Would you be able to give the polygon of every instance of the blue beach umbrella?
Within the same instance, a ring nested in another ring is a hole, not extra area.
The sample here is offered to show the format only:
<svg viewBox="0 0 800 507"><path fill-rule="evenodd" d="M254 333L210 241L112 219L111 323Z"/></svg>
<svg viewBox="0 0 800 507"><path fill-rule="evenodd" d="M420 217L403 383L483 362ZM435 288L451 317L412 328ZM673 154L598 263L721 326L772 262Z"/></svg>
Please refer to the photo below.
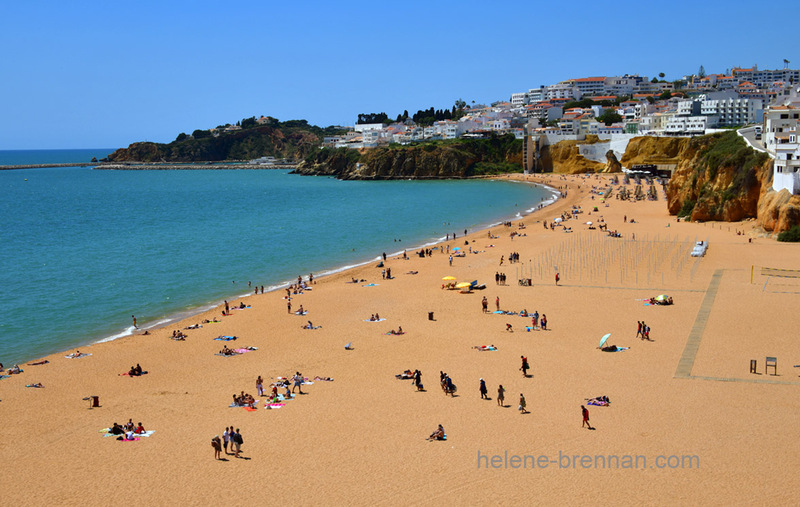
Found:
<svg viewBox="0 0 800 507"><path fill-rule="evenodd" d="M603 347L612 334L610 333L606 334L601 338L599 345L599 347Z"/></svg>

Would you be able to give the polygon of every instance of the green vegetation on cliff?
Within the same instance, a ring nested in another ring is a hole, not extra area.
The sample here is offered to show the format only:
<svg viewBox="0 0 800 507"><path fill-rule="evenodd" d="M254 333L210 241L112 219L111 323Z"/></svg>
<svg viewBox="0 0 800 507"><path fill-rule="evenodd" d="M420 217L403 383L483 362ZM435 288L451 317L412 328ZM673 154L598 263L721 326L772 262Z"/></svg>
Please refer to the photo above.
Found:
<svg viewBox="0 0 800 507"><path fill-rule="evenodd" d="M485 139L457 139L441 141L433 141L408 145L393 144L386 147L367 149L360 152L345 148L336 149L322 148L311 151L295 171L300 174L317 174L334 176L343 179L448 178L459 178L511 172L521 172L522 141L509 134L502 136L495 136Z"/></svg>
<svg viewBox="0 0 800 507"><path fill-rule="evenodd" d="M751 149L733 130L691 139L682 146L679 163L667 189L670 212L696 220L715 220L736 221L746 218L755 218L758 210L758 202L763 182L768 181L770 167L768 155Z"/></svg>
<svg viewBox="0 0 800 507"><path fill-rule="evenodd" d="M322 128L308 124L306 120L291 120L283 122L269 117L265 123L258 124L254 117L241 120L241 130L224 131L224 126L215 132L207 130L195 130L191 137L182 132L173 142L166 144L145 142L132 144L128 147L117 150L107 158L111 161L120 162L129 161L152 162L182 162L248 160L268 156L296 161L300 160L321 144L323 136L336 134L341 131L335 127Z"/></svg>

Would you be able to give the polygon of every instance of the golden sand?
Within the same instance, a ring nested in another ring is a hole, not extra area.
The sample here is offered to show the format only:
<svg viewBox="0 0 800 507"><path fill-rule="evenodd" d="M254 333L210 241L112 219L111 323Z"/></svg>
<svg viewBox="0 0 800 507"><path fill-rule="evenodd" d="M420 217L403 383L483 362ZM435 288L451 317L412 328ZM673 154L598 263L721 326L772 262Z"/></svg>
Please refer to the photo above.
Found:
<svg viewBox="0 0 800 507"><path fill-rule="evenodd" d="M188 333L186 341L170 340L172 331L221 314L218 308L164 329L80 349L93 355L78 360L51 355L47 365L23 367L25 373L0 380L1 454L0 498L15 505L338 504L506 504L528 502L548 504L791 504L797 485L798 445L794 427L800 413L800 343L797 338L800 279L762 276L761 267L800 269L798 247L757 236L750 222L727 224L678 223L666 213L663 193L653 202L608 201L608 208L588 191L608 179L548 176L536 180L570 188L564 199L507 227L477 232L442 245L481 251L449 262L446 251L428 258L388 259L395 279L385 280L373 264L322 279L291 302L310 311L303 317L288 313L282 291L245 298L253 306ZM258 409L228 408L233 392L255 393L255 377L272 378L295 373L336 379L302 387L306 393L277 410ZM242 430L242 459L214 460L210 439L231 425ZM104 438L97 430L131 419L156 433L133 443ZM502 309L546 313L549 331L524 331L531 319L481 312L484 295L493 311L498 296ZM214 355L224 344L212 339L222 334L240 337L229 346L255 346L259 350L229 358ZM567 222L572 234L542 227L575 203L586 212ZM441 288L443 276L486 284L487 289L466 294ZM599 394L610 397L610 407L588 406L594 431L581 428L581 404ZM418 393L408 381L394 378L405 369L421 369L426 390ZM456 397L445 396L439 386L439 371L447 372L459 388ZM605 353L595 347L606 332L625 352ZM610 238L584 224L602 219L623 238ZM674 306L646 306L643 299L663 293L674 297ZM696 240L710 241L706 257L691 258L688 251ZM639 319L651 326L651 343L635 337ZM150 374L137 378L118 376L137 362ZM443 443L425 439L441 423L449 436ZM778 357L777 375L764 374L764 357ZM522 354L530 361L532 377L525 379L519 369ZM498 384L506 386L506 408L495 401ZM491 401L479 398L479 378L486 380ZM520 392L525 394L529 415L516 410ZM84 397L98 394L102 407L90 409ZM507 273L507 286L494 284L497 271ZM499 350L483 353L471 347L494 344ZM522 262L498 264L516 251ZM520 276L532 278L533 287L517 285ZM397 336L383 334L400 326L407 334ZM387 321L363 322L376 312ZM750 359L757 360L758 374L749 373ZM300 329L308 319L322 329ZM554 265L561 274L560 287L554 284ZM353 276L368 282L346 284ZM24 387L39 381L43 390Z"/></svg>

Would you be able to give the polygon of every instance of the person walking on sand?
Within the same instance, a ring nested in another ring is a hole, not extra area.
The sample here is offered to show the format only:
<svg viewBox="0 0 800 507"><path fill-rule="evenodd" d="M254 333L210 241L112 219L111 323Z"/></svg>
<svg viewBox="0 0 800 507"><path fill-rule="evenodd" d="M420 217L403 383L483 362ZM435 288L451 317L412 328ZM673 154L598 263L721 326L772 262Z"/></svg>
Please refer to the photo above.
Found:
<svg viewBox="0 0 800 507"><path fill-rule="evenodd" d="M556 273L555 278L555 285L559 285L558 284L560 280L560 274L558 273Z"/></svg>
<svg viewBox="0 0 800 507"><path fill-rule="evenodd" d="M642 325L643 327L642 321L637 321L638 325L637 334L636 332L636 337L641 337L642 335Z"/></svg>
<svg viewBox="0 0 800 507"><path fill-rule="evenodd" d="M502 266L504 261L504 257L502 254L501 257L499 265Z"/></svg>
<svg viewBox="0 0 800 507"><path fill-rule="evenodd" d="M484 296L482 300L482 309L483 313L488 313L488 301L486 297Z"/></svg>
<svg viewBox="0 0 800 507"><path fill-rule="evenodd" d="M287 301L287 312L291 314L292 305L291 304L291 300Z"/></svg>
<svg viewBox="0 0 800 507"><path fill-rule="evenodd" d="M542 314L541 320L540 322L541 330L546 331L547 329L547 319L545 314Z"/></svg>
<svg viewBox="0 0 800 507"><path fill-rule="evenodd" d="M212 440L212 446L214 449L214 459L217 460L221 459L221 448L222 448L220 436L216 435Z"/></svg>
<svg viewBox="0 0 800 507"><path fill-rule="evenodd" d="M523 414L529 413L528 412L526 408L526 401L524 395L520 392L520 397L518 410Z"/></svg>
<svg viewBox="0 0 800 507"><path fill-rule="evenodd" d="M590 430L594 429L591 425L589 421L589 414L588 410L585 406L581 405L583 423L582 421L582 428L585 426L589 428Z"/></svg>
<svg viewBox="0 0 800 507"><path fill-rule="evenodd" d="M451 254L449 257L449 265L452 266L453 260L453 258Z"/></svg>
<svg viewBox="0 0 800 507"><path fill-rule="evenodd" d="M226 315L229 314L229 304L227 300L224 301L225 307L225 313Z"/></svg>
<svg viewBox="0 0 800 507"><path fill-rule="evenodd" d="M504 392L505 390L502 385L499 385L497 393L497 402L499 406L504 407Z"/></svg>
<svg viewBox="0 0 800 507"><path fill-rule="evenodd" d="M132 314L133 326L136 329L138 329L137 322L137 320L134 314L133 316Z"/></svg>
<svg viewBox="0 0 800 507"><path fill-rule="evenodd" d="M527 359L525 356L521 356L521 366L520 370L523 371L523 375L524 377L528 377L528 376L527 372L530 367Z"/></svg>
<svg viewBox="0 0 800 507"><path fill-rule="evenodd" d="M261 376L259 375L256 381L256 384L257 392L259 396L263 396L264 393L263 388L263 381Z"/></svg>
<svg viewBox="0 0 800 507"><path fill-rule="evenodd" d="M499 296L497 296L496 299L496 308L499 312L500 308L500 303Z"/></svg>
<svg viewBox="0 0 800 507"><path fill-rule="evenodd" d="M483 378L480 378L480 385L479 390L481 395L481 399L488 399L487 392L487 388L485 382Z"/></svg>
<svg viewBox="0 0 800 507"><path fill-rule="evenodd" d="M230 441L230 432L229 427L226 427L224 432L223 435L223 444L224 450L226 455L228 455L228 445Z"/></svg>

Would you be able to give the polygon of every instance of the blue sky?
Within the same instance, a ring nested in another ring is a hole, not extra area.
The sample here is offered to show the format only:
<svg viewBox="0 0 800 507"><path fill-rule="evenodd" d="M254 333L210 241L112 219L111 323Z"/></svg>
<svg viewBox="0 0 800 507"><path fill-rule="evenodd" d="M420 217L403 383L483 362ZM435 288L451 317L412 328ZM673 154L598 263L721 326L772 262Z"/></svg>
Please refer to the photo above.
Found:
<svg viewBox="0 0 800 507"><path fill-rule="evenodd" d="M0 9L0 42L2 46L0 149L123 147L137 141L171 142L179 134L264 114L284 120L303 118L316 125L353 124L360 112L385 112L393 117L405 110L451 107L456 99L484 102L509 98L511 93L573 77L635 73L652 77L663 71L669 80L696 72L701 64L708 73L720 73L734 66L782 69L784 57L800 68L795 37L779 20L800 19L800 4L783 3L771 14L756 3L741 1L666 2L526 1L285 2L241 0L237 2L176 1L158 2L6 2Z"/></svg>

